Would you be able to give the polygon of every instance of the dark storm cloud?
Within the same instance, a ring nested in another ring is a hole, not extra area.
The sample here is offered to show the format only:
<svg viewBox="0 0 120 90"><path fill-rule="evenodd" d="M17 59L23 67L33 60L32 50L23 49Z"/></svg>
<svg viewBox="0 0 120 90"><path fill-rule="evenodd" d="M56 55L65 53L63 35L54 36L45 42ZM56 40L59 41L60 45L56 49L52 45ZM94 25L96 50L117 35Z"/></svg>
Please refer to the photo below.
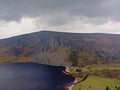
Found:
<svg viewBox="0 0 120 90"><path fill-rule="evenodd" d="M77 17L97 18L108 18L108 17L114 20L120 20L120 14L119 10L120 6L120 0L0 0L0 19L3 20L8 20L6 21L14 20L18 20L22 18L20 17L26 17L24 16L33 17L42 17L42 19L43 21L52 25L61 25L69 22L72 21L72 18ZM97 22L97 19L93 19L96 20Z"/></svg>

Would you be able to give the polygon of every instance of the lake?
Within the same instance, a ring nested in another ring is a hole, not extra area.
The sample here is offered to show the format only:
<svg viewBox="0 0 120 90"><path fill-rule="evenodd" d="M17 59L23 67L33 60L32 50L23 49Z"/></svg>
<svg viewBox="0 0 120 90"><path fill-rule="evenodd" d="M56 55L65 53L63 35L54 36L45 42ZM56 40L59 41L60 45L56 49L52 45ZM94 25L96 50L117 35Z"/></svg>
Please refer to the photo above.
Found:
<svg viewBox="0 0 120 90"><path fill-rule="evenodd" d="M61 72L66 69L64 68L66 67L58 66L53 66L45 65L34 63L14 63L12 64L0 64L0 90L68 90L65 87L70 83L74 81L74 77L70 76L71 75L67 75Z"/></svg>

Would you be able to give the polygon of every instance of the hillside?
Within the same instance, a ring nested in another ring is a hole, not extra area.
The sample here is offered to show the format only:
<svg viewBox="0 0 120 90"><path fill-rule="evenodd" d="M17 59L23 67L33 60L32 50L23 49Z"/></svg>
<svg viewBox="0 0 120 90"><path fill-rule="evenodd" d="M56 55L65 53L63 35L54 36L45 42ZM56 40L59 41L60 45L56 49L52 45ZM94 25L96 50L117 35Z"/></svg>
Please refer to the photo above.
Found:
<svg viewBox="0 0 120 90"><path fill-rule="evenodd" d="M90 64L108 63L119 62L120 62L120 47L119 49L120 43L120 35L105 34L99 33L86 34L82 33L68 33L54 32L46 31L43 31L34 33L30 34L27 34L10 38L6 39L1 39L0 42L0 63L19 62L37 62L45 64L56 65L67 65L82 66Z"/></svg>

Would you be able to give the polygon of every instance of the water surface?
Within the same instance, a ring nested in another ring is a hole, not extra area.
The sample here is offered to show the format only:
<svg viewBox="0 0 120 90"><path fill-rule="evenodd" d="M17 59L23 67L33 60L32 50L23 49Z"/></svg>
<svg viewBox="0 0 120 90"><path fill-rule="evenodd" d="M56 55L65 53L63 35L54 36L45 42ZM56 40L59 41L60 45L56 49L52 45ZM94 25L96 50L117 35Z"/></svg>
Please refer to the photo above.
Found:
<svg viewBox="0 0 120 90"><path fill-rule="evenodd" d="M0 67L0 90L66 90L65 87L68 84L74 81L74 78L71 76L67 75L61 72L66 68L64 67L60 67L45 65L43 65L35 63L15 63L13 64L1 64Z"/></svg>

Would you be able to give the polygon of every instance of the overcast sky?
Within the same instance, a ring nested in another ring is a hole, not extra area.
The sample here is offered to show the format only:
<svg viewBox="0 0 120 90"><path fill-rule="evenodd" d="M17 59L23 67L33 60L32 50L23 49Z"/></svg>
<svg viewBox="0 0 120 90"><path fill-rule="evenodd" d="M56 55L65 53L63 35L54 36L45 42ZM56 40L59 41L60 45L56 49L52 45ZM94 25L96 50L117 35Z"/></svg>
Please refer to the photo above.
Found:
<svg viewBox="0 0 120 90"><path fill-rule="evenodd" d="M69 32L88 33L107 33L120 34L120 0L0 0L0 39L23 34L28 33L44 30L48 30L65 32Z"/></svg>

